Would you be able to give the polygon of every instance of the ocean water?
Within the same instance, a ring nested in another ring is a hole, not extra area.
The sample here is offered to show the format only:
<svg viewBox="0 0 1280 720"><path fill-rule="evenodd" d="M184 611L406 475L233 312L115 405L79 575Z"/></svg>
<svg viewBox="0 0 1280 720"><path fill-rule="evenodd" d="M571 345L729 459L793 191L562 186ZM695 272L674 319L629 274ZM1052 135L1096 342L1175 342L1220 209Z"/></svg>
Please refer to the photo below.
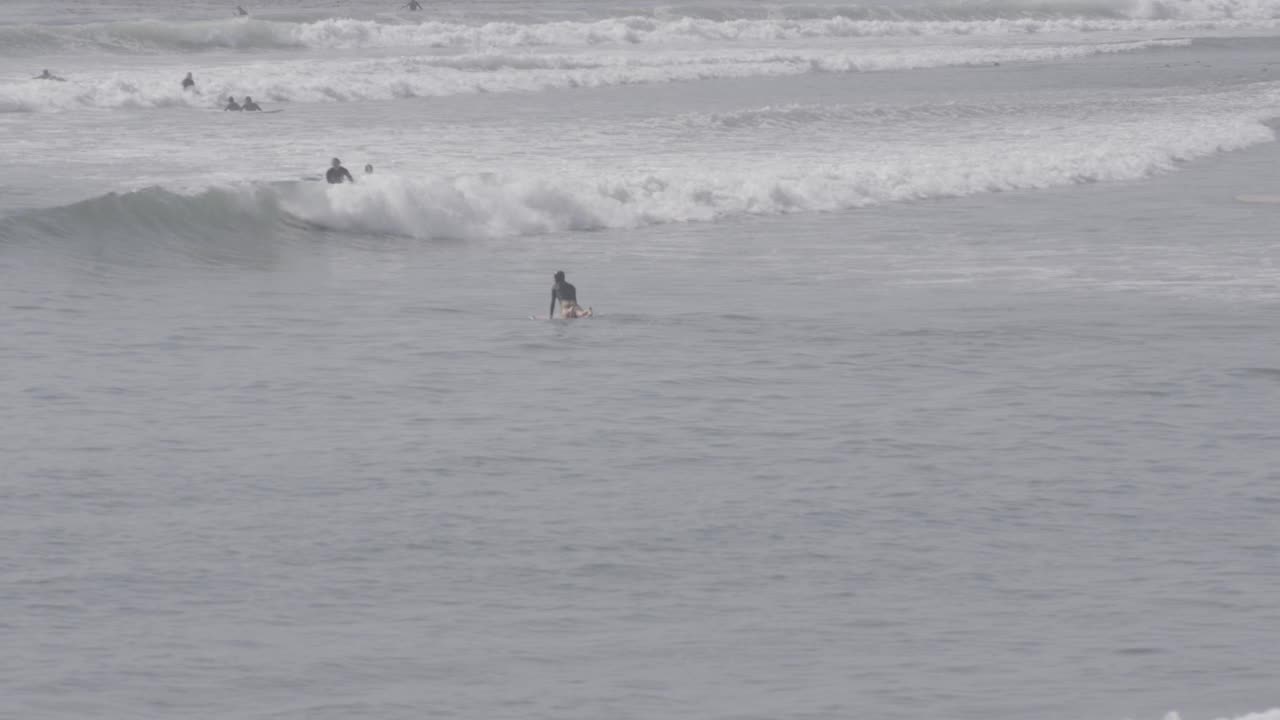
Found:
<svg viewBox="0 0 1280 720"><path fill-rule="evenodd" d="M646 3L504 0L429 3L422 13L366 1L260 0L240 19L226 2L4 0L0 23L0 718L517 719L1280 720L1280 206L1236 198L1280 193L1280 3L1273 0L924 0L908 3ZM552 273L563 268L596 318L545 322ZM224 97L248 94L274 114L224 113ZM330 187L318 178L337 155L358 181ZM31 79L46 67L65 82Z"/></svg>

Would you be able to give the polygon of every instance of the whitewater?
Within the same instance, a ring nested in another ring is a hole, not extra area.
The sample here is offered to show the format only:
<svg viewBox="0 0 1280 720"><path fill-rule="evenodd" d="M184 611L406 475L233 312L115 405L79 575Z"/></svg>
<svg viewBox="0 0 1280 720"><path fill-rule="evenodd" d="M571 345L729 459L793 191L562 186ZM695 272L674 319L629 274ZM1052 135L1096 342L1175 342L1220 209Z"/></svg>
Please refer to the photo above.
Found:
<svg viewBox="0 0 1280 720"><path fill-rule="evenodd" d="M261 0L232 2L5 0L0 22L0 719L341 718L1159 720L1280 720L1274 649L1280 642L1280 361L1280 204L1239 198L1280 195L1280 1L1268 0L813 0L791 3L445 0L415 12L392 0ZM543 321L555 271L564 270L593 319ZM268 113L223 112L228 97L252 96ZM331 158L341 158L356 183L324 183Z"/></svg>

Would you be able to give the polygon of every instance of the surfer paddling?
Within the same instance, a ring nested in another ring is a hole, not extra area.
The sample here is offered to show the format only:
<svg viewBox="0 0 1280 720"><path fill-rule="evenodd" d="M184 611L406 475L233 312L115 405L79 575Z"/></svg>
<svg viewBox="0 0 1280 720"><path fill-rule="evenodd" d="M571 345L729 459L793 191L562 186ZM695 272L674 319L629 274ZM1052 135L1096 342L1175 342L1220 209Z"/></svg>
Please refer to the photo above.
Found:
<svg viewBox="0 0 1280 720"><path fill-rule="evenodd" d="M563 271L557 271L554 276L554 283L551 293L551 303L548 315L548 319L555 317L554 313L557 302L559 302L561 314L560 316L565 319L584 318L591 316L592 312L590 308L584 309L576 302L576 287L568 282Z"/></svg>
<svg viewBox="0 0 1280 720"><path fill-rule="evenodd" d="M417 0L412 0L405 6L411 11L421 11L422 7L421 3Z"/></svg>
<svg viewBox="0 0 1280 720"><path fill-rule="evenodd" d="M52 74L48 69L44 69L41 75L36 76L32 79L44 80L65 81L65 78Z"/></svg>
<svg viewBox="0 0 1280 720"><path fill-rule="evenodd" d="M182 87L184 91L194 91L195 87L195 82L192 73L188 72L182 81Z"/></svg>

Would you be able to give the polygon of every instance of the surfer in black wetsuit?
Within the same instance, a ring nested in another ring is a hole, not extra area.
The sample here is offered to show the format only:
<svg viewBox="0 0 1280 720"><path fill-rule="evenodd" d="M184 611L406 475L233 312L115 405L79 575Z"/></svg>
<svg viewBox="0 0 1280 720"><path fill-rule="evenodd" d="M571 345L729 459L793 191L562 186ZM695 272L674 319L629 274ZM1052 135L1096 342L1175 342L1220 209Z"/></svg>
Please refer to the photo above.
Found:
<svg viewBox="0 0 1280 720"><path fill-rule="evenodd" d="M576 290L575 286L566 281L564 271L557 271L554 276L554 283L551 294L551 303L548 316L549 319L553 317L557 301L560 303L561 317L566 319L587 317L591 316L591 309L582 309L576 300Z"/></svg>
<svg viewBox="0 0 1280 720"><path fill-rule="evenodd" d="M245 111L260 111L262 110L260 106L254 102L250 96L245 96L244 105L243 103L242 110Z"/></svg>
<svg viewBox="0 0 1280 720"><path fill-rule="evenodd" d="M65 81L65 78L64 78L51 74L48 69L44 69L41 75L35 77L32 79L38 79L60 81Z"/></svg>
<svg viewBox="0 0 1280 720"><path fill-rule="evenodd" d="M250 14L242 7L237 5L236 9L237 13L237 16L247 16Z"/></svg>
<svg viewBox="0 0 1280 720"><path fill-rule="evenodd" d="M326 181L331 184L340 184L344 182L355 182L353 177L346 168L342 166L340 159L332 158L332 167L326 171Z"/></svg>
<svg viewBox="0 0 1280 720"><path fill-rule="evenodd" d="M422 9L421 3L417 0L410 0L406 7L411 11L418 11Z"/></svg>
<svg viewBox="0 0 1280 720"><path fill-rule="evenodd" d="M194 90L195 86L195 82L191 72L188 72L185 77L182 81L182 87L184 91L190 90Z"/></svg>
<svg viewBox="0 0 1280 720"><path fill-rule="evenodd" d="M233 96L228 96L228 105L224 109L224 111L242 111L244 108L235 101Z"/></svg>

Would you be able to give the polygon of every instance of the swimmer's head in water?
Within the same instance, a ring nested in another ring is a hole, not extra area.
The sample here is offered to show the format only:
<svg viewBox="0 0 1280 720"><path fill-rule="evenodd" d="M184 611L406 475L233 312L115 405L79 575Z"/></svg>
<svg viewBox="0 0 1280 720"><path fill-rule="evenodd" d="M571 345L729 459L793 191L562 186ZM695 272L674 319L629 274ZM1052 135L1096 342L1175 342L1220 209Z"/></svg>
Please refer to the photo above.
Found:
<svg viewBox="0 0 1280 720"><path fill-rule="evenodd" d="M372 174L374 169L372 165L370 164L366 164L364 168L365 173L368 174Z"/></svg>
<svg viewBox="0 0 1280 720"><path fill-rule="evenodd" d="M341 165L341 160L335 157L331 160L331 164L333 167L337 167Z"/></svg>
<svg viewBox="0 0 1280 720"><path fill-rule="evenodd" d="M564 271L557 271L554 276L554 279L558 281L562 281L565 279L565 275Z"/></svg>

